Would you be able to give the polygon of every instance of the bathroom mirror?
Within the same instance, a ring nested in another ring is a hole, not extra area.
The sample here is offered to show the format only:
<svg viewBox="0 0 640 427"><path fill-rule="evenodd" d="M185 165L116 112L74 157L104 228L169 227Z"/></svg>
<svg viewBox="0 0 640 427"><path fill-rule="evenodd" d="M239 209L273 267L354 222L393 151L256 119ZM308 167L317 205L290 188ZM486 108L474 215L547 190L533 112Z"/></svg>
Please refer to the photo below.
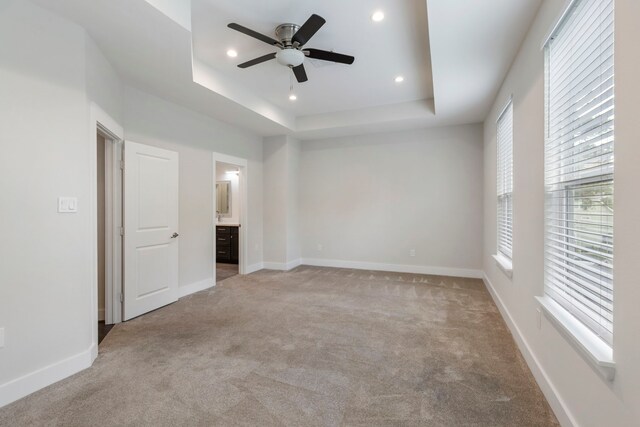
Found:
<svg viewBox="0 0 640 427"><path fill-rule="evenodd" d="M216 198L217 214L222 215L229 215L231 207L230 208L230 203L231 181L216 181Z"/></svg>

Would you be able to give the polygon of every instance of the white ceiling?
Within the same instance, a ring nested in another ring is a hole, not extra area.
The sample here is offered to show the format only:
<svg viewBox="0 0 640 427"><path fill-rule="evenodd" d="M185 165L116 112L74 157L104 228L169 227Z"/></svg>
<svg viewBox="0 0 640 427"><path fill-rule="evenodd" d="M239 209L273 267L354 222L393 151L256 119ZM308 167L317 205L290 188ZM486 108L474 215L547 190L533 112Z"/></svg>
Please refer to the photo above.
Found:
<svg viewBox="0 0 640 427"><path fill-rule="evenodd" d="M436 116L452 114L469 122L479 122L484 120L537 12L543 0L488 0L476 1L454 0L428 0L430 30Z"/></svg>
<svg viewBox="0 0 640 427"><path fill-rule="evenodd" d="M179 0L31 0L76 22L86 29L127 84L204 114L242 127L262 135L290 134L302 139L307 139L483 121L542 0L373 0L268 0ZM290 21L301 25L312 12L323 16L328 21L307 46L349 54L357 57L354 65L307 66L308 82L297 86L298 99L295 104L288 101L289 71L273 62L243 70L236 68L236 64L268 52L269 46L225 27L233 21L269 35L278 23ZM377 8L384 10L386 19L376 25L370 21L370 14ZM233 61L224 54L231 46L240 52ZM405 75L405 83L397 86L392 80L398 74Z"/></svg>
<svg viewBox="0 0 640 427"><path fill-rule="evenodd" d="M345 110L350 110L433 98L429 52L426 3L422 0L322 0L272 0L268 1L244 0L225 1L213 0L192 0L192 25L194 57L242 85L254 93L295 116L303 116ZM292 72L274 60L241 70L235 65L271 52L276 52L276 48L226 27L228 23L235 22L273 38L276 26L282 23L295 23L301 26L312 13L320 15L328 21L305 46L348 54L356 57L354 64L347 65L315 60L304 61L309 80L301 85L294 81L294 90L298 98L294 103L288 99ZM370 17L377 9L384 10L385 18L382 22L373 22ZM231 47L239 53L238 58L229 58L225 53ZM394 83L396 75L403 75L406 80L401 84Z"/></svg>

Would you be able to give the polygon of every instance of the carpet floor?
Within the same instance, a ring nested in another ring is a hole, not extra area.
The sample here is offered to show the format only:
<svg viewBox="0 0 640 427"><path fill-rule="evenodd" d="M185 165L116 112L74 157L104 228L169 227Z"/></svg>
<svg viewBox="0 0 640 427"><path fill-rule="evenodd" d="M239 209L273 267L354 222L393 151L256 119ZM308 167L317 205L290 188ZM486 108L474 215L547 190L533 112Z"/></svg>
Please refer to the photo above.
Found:
<svg viewBox="0 0 640 427"><path fill-rule="evenodd" d="M301 266L290 272L261 271L254 274L229 278L213 289L188 296L175 303L128 322L116 325L100 346L100 353L92 367L0 409L0 426L48 425L53 426L135 425L164 426L373 426L377 425L430 426L557 426L557 421L517 349L497 309L480 280Z"/></svg>

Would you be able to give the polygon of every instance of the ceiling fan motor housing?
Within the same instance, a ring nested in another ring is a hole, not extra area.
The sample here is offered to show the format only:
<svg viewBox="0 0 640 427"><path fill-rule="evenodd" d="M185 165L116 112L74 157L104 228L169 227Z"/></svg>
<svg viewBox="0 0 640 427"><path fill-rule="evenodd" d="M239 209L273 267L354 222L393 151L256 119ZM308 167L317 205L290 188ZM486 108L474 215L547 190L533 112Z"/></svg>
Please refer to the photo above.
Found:
<svg viewBox="0 0 640 427"><path fill-rule="evenodd" d="M277 38L284 47L288 47L292 46L292 41L293 37L300 28L299 25L289 23L285 23L278 26L275 30L275 34Z"/></svg>

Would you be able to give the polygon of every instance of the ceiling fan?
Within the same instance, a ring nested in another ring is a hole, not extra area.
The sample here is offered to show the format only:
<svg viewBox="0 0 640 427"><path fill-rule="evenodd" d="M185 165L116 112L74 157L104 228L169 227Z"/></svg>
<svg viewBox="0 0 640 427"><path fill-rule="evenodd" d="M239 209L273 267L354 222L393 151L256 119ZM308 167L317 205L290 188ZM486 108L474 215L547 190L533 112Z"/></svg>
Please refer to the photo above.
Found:
<svg viewBox="0 0 640 427"><path fill-rule="evenodd" d="M346 64L353 64L355 57L323 50L303 47L325 23L325 19L313 13L310 18L301 26L289 23L279 25L275 30L277 40L235 23L229 23L228 27L280 49L279 51L262 56L238 65L239 68L247 68L270 60L275 59L281 64L291 68L298 82L306 82L308 78L303 64L306 57L314 59Z"/></svg>

